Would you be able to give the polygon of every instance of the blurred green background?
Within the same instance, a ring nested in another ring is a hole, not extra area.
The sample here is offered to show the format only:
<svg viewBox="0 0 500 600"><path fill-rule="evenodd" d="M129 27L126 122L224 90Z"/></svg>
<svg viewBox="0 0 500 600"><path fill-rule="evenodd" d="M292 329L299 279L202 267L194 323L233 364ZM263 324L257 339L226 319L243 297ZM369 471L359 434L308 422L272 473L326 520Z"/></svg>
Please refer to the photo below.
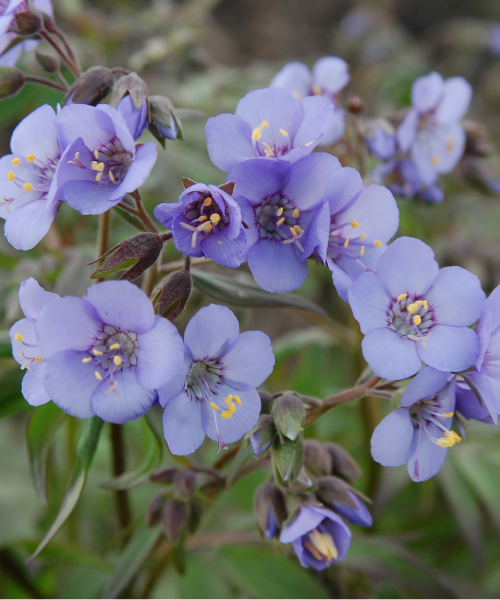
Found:
<svg viewBox="0 0 500 600"><path fill-rule="evenodd" d="M83 295L94 257L97 220L62 206L51 233L32 252L17 252L0 236L0 597L7 598L50 597L73 598L123 597L184 598L444 597L457 598L499 597L500 593L500 442L497 429L483 424L470 425L465 442L452 449L438 477L418 485L410 481L405 468L381 469L371 459L368 446L372 429L392 407L383 399L368 399L330 412L306 432L306 436L339 443L357 459L365 475L356 485L373 498L374 527L368 531L353 526L354 540L345 562L320 574L303 570L288 549L261 538L252 516L254 489L270 476L265 470L252 472L206 507L199 531L187 542L185 559L147 558L148 543L165 552L166 542L142 529L149 500L163 487L149 482L130 491L134 520L141 536L125 558L122 554L113 494L98 485L111 479L109 432L105 425L82 499L52 543L26 567L25 562L55 519L76 458L75 447L82 424L68 416L57 430L49 451L48 508L40 502L31 478L25 431L33 410L20 395L21 372L9 354L7 330L21 315L17 300L19 282L33 275L44 286L61 294ZM143 191L147 207L179 198L182 176L209 183L222 183L225 176L209 162L203 129L207 116L234 111L238 100L252 88L265 87L285 62L298 59L310 64L326 53L340 56L350 63L352 79L342 98L355 94L365 100L365 119L407 106L413 79L434 69L446 76L463 75L474 85L474 96L468 117L485 125L478 135L486 148L481 165L494 180L500 173L495 143L500 137L500 57L494 43L495 22L500 22L500 3L496 0L358 0L54 0L57 20L68 34L85 68L99 64L137 69L153 93L168 95L184 112L184 141L168 143ZM354 384L364 367L360 351L360 334L347 306L337 297L327 270L311 264L309 280L298 293L323 306L330 320L293 310L235 308L242 329L260 329L271 336L278 362L265 388L273 393L286 388L323 399ZM400 199L401 222L398 234L418 237L432 245L442 266L456 263L477 273L488 293L500 282L500 199L471 174L469 159L443 180L448 201L439 207ZM138 422L126 424L127 467L145 475L156 466L176 464L166 448ZM11 131L20 120L44 101L56 107L62 95L29 85L18 95L0 106L0 151L8 154ZM196 309L211 301L196 290L178 323L181 332ZM208 440L189 461L199 465L214 464L216 445ZM134 234L134 229L114 215L113 243ZM233 273L207 265L202 270L247 279L246 267ZM23 56L21 67L39 74L33 55ZM164 262L181 258L173 247L167 248ZM126 586L126 578L134 576L133 587ZM345 161L342 143L336 148Z"/></svg>

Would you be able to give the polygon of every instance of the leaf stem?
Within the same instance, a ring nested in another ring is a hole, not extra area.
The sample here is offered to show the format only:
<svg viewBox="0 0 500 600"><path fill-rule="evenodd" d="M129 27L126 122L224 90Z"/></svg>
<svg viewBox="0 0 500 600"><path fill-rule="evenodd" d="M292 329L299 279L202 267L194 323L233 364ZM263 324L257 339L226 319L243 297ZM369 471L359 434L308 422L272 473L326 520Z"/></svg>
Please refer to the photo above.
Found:
<svg viewBox="0 0 500 600"><path fill-rule="evenodd" d="M65 92L69 89L68 85L63 86L62 82L58 83L47 78L40 76L30 74L26 74L24 77L25 82L38 84L46 86L60 91Z"/></svg>
<svg viewBox="0 0 500 600"><path fill-rule="evenodd" d="M45 30L40 30L39 35L45 39L55 50L77 78L82 74L79 68L65 52L61 48L57 42L53 39L49 32Z"/></svg>
<svg viewBox="0 0 500 600"><path fill-rule="evenodd" d="M126 468L125 457L124 444L122 426L118 424L111 423L111 436L112 454L113 476L117 477L124 473ZM120 528L122 532L128 531L131 525L132 521L131 511L128 494L127 490L117 490L115 493L116 503ZM123 540L123 545L125 546L130 535L124 535Z"/></svg>

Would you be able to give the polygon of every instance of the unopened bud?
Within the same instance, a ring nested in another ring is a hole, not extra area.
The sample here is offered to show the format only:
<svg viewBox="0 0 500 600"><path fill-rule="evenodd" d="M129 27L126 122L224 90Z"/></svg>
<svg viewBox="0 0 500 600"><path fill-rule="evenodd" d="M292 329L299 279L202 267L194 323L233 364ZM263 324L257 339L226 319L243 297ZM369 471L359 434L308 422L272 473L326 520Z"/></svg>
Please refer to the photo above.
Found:
<svg viewBox="0 0 500 600"><path fill-rule="evenodd" d="M152 482L159 483L171 483L174 479L174 478L178 471L177 467L167 467L156 471L150 475L150 479Z"/></svg>
<svg viewBox="0 0 500 600"><path fill-rule="evenodd" d="M187 498L191 497L196 487L196 476L194 472L190 470L183 470L175 475L174 481L174 485L178 492L183 496Z"/></svg>
<svg viewBox="0 0 500 600"><path fill-rule="evenodd" d="M254 497L254 513L257 524L266 537L271 538L277 535L283 523L287 516L286 502L285 497L281 489L271 483L267 483L260 486L257 490Z"/></svg>
<svg viewBox="0 0 500 600"><path fill-rule="evenodd" d="M108 69L101 66L96 66L87 70L71 87L66 100L66 104L72 103L81 104L85 104L94 106L98 104L111 92L114 82L114 74Z"/></svg>
<svg viewBox="0 0 500 600"><path fill-rule="evenodd" d="M180 119L175 113L175 109L171 101L167 98L163 96L150 96L148 99L149 111L148 115L149 127L150 132L161 142L165 139L182 139L182 127Z"/></svg>
<svg viewBox="0 0 500 600"><path fill-rule="evenodd" d="M116 108L124 96L130 94L133 103L136 110L139 110L147 99L149 90L143 79L138 76L135 72L132 72L127 75L121 76L114 86L113 93L110 102L111 106Z"/></svg>
<svg viewBox="0 0 500 600"><path fill-rule="evenodd" d="M153 497L148 506L147 517L147 522L149 527L152 527L160 522L162 515L163 509L165 502L165 497L164 493L158 493Z"/></svg>
<svg viewBox="0 0 500 600"><path fill-rule="evenodd" d="M182 313L190 296L192 288L192 279L190 273L184 269L173 273L164 280L156 302L155 309L158 315L165 317L172 321Z"/></svg>
<svg viewBox="0 0 500 600"><path fill-rule="evenodd" d="M256 457L263 452L268 449L277 433L272 416L268 415L261 415L257 424L246 436L249 437L251 446L255 457Z"/></svg>
<svg viewBox="0 0 500 600"><path fill-rule="evenodd" d="M297 439L303 429L305 416L305 407L301 400L296 396L292 394L284 394L275 400L272 412L274 417L274 421L277 428L284 436L293 441Z"/></svg>
<svg viewBox="0 0 500 600"><path fill-rule="evenodd" d="M284 437L282 443L278 437L276 437L273 444L272 451L272 461L275 475L278 481L285 482L292 486L302 467L303 461L303 441L301 436L294 441Z"/></svg>
<svg viewBox="0 0 500 600"><path fill-rule="evenodd" d="M264 390L258 390L259 396L261 400L261 414L269 414L271 411L273 402L273 398L271 394Z"/></svg>
<svg viewBox="0 0 500 600"><path fill-rule="evenodd" d="M4 98L15 94L23 87L25 79L23 73L15 67L0 66L0 98Z"/></svg>
<svg viewBox="0 0 500 600"><path fill-rule="evenodd" d="M351 455L339 445L332 443L324 445L332 457L333 461L332 470L332 474L340 477L349 479L354 478L361 478L362 473L357 463Z"/></svg>
<svg viewBox="0 0 500 600"><path fill-rule="evenodd" d="M350 113L354 114L358 114L361 113L364 109L364 103L362 99L356 96L351 96L347 101L347 109Z"/></svg>
<svg viewBox="0 0 500 600"><path fill-rule="evenodd" d="M97 260L105 259L91 276L91 278L98 278L111 273L127 269L120 279L132 281L141 276L145 270L155 263L159 256L163 247L163 242L160 236L154 233L146 232L142 232L120 243L110 250L102 257Z"/></svg>
<svg viewBox="0 0 500 600"><path fill-rule="evenodd" d="M179 541L186 529L188 522L188 506L184 501L173 499L166 504L163 510L161 521L165 535L170 544L174 544Z"/></svg>
<svg viewBox="0 0 500 600"><path fill-rule="evenodd" d="M37 11L29 10L17 12L15 18L15 29L17 34L23 36L31 36L37 34L40 30L42 26L42 16Z"/></svg>
<svg viewBox="0 0 500 600"><path fill-rule="evenodd" d="M327 475L331 473L333 464L333 460L331 455L321 442L316 441L318 440L309 439L304 442L304 463L312 473L317 476L322 475Z"/></svg>
<svg viewBox="0 0 500 600"><path fill-rule="evenodd" d="M60 62L59 58L54 55L38 51L37 50L36 55L37 61L46 72L51 73L56 72L60 66Z"/></svg>
<svg viewBox="0 0 500 600"><path fill-rule="evenodd" d="M333 476L326 476L316 479L317 488L316 495L321 502L331 507L337 502L352 508L357 508L356 504L349 493L350 486L340 478Z"/></svg>

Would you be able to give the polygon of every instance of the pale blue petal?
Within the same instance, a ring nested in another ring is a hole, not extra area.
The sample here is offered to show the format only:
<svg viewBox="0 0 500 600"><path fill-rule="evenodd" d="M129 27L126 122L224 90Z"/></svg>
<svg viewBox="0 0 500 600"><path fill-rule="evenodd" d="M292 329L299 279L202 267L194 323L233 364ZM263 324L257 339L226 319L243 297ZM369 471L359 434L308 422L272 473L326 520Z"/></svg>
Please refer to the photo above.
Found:
<svg viewBox="0 0 500 600"><path fill-rule="evenodd" d="M205 437L205 432L202 426L201 409L201 402L192 399L184 392L183 392L168 401L163 416L163 423L164 435L171 453L175 455L187 455L195 452L202 443Z"/></svg>
<svg viewBox="0 0 500 600"><path fill-rule="evenodd" d="M411 421L409 410L405 408L400 408L389 414L375 429L371 441L371 452L374 460L387 467L395 467L403 465L407 462L409 452L414 433L414 427Z"/></svg>
<svg viewBox="0 0 500 600"><path fill-rule="evenodd" d="M437 325L432 327L430 337L423 343L418 343L417 345L419 356L424 363L441 371L460 372L472 366L476 360L479 353L479 343L476 332L466 327L457 327L442 325Z"/></svg>
<svg viewBox="0 0 500 600"><path fill-rule="evenodd" d="M411 376L418 372L422 364L422 360L417 353L417 343L408 339L402 337L394 331L385 327L384 329L374 329L368 333L362 342L362 346L363 356L375 374L389 380L401 380Z"/></svg>
<svg viewBox="0 0 500 600"><path fill-rule="evenodd" d="M230 309L219 305L212 304L203 308L191 319L186 328L184 338L185 343L190 350L195 361L204 360L211 360L223 356L237 339L239 334L239 324L237 319Z"/></svg>

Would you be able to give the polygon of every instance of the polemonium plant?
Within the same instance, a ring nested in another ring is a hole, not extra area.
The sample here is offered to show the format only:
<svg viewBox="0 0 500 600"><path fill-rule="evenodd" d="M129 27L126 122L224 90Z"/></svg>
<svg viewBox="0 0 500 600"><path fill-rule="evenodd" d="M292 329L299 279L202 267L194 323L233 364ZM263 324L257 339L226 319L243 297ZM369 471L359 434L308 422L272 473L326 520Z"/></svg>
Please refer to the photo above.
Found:
<svg viewBox="0 0 500 600"><path fill-rule="evenodd" d="M431 248L418 239L403 237L390 244L378 262L376 273L369 272L358 277L349 290L349 303L365 337L362 343L363 355L374 372L381 377L397 380L412 376L419 371L423 363L441 371L460 372L472 366L479 355L479 342L476 332L470 328L480 316L484 301L484 293L476 276L461 267L439 268Z"/></svg>
<svg viewBox="0 0 500 600"><path fill-rule="evenodd" d="M41 311L45 305L59 297L57 294L44 290L35 279L31 278L22 282L19 291L19 302L25 317L12 325L9 333L12 344L14 358L26 372L23 378L22 387L22 393L27 402L33 406L37 406L47 403L50 399L43 386L43 381L45 373L46 359L43 355L38 343L35 328L36 321Z"/></svg>
<svg viewBox="0 0 500 600"><path fill-rule="evenodd" d="M237 267L241 264L246 243L246 233L242 223L241 210L232 196L219 186L197 183L184 190L177 203L164 203L157 206L154 211L155 215L164 226L172 230L174 241L177 249L189 256L199 257L204 256L224 266L231 267Z"/></svg>
<svg viewBox="0 0 500 600"><path fill-rule="evenodd" d="M123 423L143 415L157 400L156 388L166 383L177 374L182 365L183 345L176 328L167 320L154 314L152 303L140 289L127 281L108 281L92 286L84 298L68 297L56 299L44 306L36 320L35 329L39 346L46 363L43 383L48 396L65 412L79 418L88 418L96 415L111 423Z"/></svg>
<svg viewBox="0 0 500 600"><path fill-rule="evenodd" d="M275 360L270 340L264 333L257 331L246 331L240 335L238 320L228 308L213 304L200 310L187 325L184 337L184 362L176 377L158 390L159 400L164 409L163 423L165 438L171 452L177 455L191 454L201 445L206 435L219 444L219 449L238 440L256 424L260 413L261 403L256 387L263 383L272 372Z"/></svg>
<svg viewBox="0 0 500 600"><path fill-rule="evenodd" d="M136 109L134 103L130 94L126 94L120 101L117 107L118 112L123 116L125 121L134 140L138 140L141 136L148 125L147 120L147 116L148 108L147 101L143 102L139 109Z"/></svg>
<svg viewBox="0 0 500 600"><path fill-rule="evenodd" d="M296 99L301 100L306 97L314 95L324 96L331 102L335 109L332 115L319 145L324 146L335 143L343 136L345 128L345 111L339 107L339 94L348 83L350 79L348 63L337 57L327 56L320 59L316 62L311 71L305 64L298 62L287 63L271 82L271 86L276 86L289 90Z"/></svg>
<svg viewBox="0 0 500 600"><path fill-rule="evenodd" d="M329 101L322 97L308 97L300 101L294 98L288 91L275 87L252 91L239 102L235 114L223 114L209 119L206 126L206 133L208 152L212 162L222 170L228 172L236 165L251 158L260 157L280 158L289 162L294 162L311 153L323 136L333 109Z"/></svg>
<svg viewBox="0 0 500 600"><path fill-rule="evenodd" d="M264 289L273 292L291 291L300 287L306 279L308 270L306 259L314 252L321 260L325 260L329 233L329 206L324 197L327 184L332 172L340 168L340 164L336 158L324 153L316 153L291 164L285 161L255 159L246 161L233 169L228 178L235 181L234 195L242 211L243 219L248 226L245 257L256 282Z"/></svg>
<svg viewBox="0 0 500 600"><path fill-rule="evenodd" d="M53 221L61 197L58 193L55 177L61 155L56 126L56 114L50 106L44 104L26 117L14 130L11 140L11 154L4 156L0 160L0 215L5 221L4 233L7 239L14 248L21 250L28 250L34 247L46 234Z"/></svg>
<svg viewBox="0 0 500 600"><path fill-rule="evenodd" d="M306 568L311 566L318 571L322 571L336 562L343 560L349 548L351 539L351 532L342 519L337 514L330 510L319 506L309 505L301 507L296 515L288 524L284 526L280 535L280 542L286 544L290 542L301 565Z"/></svg>
<svg viewBox="0 0 500 600"><path fill-rule="evenodd" d="M371 527L373 524L373 520L372 516L361 499L360 499L358 495L350 491L347 492L356 506L355 507L349 506L340 502L334 502L335 510L342 516L353 524L366 527Z"/></svg>

